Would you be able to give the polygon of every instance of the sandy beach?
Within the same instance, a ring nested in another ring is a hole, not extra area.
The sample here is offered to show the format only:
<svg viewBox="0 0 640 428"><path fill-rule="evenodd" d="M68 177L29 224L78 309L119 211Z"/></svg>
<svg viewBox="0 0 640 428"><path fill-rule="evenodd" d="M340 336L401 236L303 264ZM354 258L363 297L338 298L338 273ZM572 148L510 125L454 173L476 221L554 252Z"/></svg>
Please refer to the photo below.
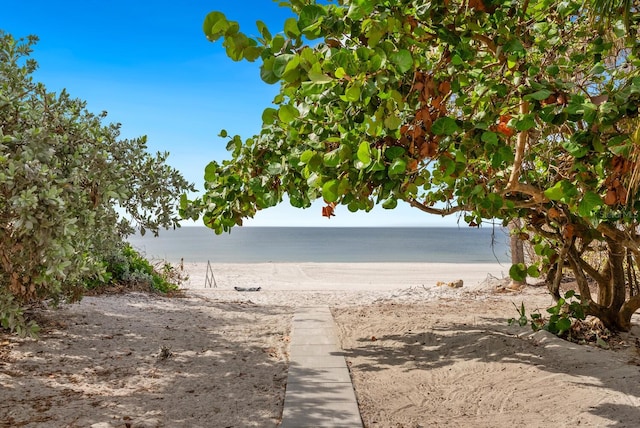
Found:
<svg viewBox="0 0 640 428"><path fill-rule="evenodd" d="M81 303L39 311L38 316L44 328L39 341L0 336L0 427L276 427L280 423L287 376L291 318L297 307L327 305L332 309L343 351L350 370L365 427L421 427L602 426L634 427L640 419L640 327L615 339L613 350L569 343L539 332L507 325L506 319L516 315L514 305L523 302L528 309L544 308L552 301L541 287L528 287L519 292L497 288L509 267L494 264L264 264L212 264L216 286L205 289L206 264L184 265L189 276L183 297L171 298L141 293L115 294L84 298ZM237 292L234 287L261 287L259 292ZM435 285L463 280L462 288Z"/></svg>

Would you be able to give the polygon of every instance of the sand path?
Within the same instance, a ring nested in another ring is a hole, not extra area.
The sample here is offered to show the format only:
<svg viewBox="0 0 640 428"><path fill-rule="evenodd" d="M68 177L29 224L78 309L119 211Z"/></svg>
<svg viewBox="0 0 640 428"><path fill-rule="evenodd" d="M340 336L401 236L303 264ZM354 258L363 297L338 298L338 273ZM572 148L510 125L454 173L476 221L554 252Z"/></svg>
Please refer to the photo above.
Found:
<svg viewBox="0 0 640 428"><path fill-rule="evenodd" d="M472 426L476 427L547 426L602 426L635 427L640 419L640 378L637 328L618 339L617 351L577 346L522 328L506 326L505 319L515 315L514 305L524 301L527 308L545 307L550 301L544 290L531 287L520 293L497 294L485 282L487 270L471 273L462 265L444 267L439 271L434 265L285 265L214 265L219 287L202 290L205 265L190 267L191 284L185 298L167 298L137 293L86 298L80 303L41 313L47 327L40 341L0 338L0 426L51 427L276 427L280 421L287 376L291 319L296 307L318 303L332 307L366 427ZM468 275L463 288L435 287L435 281L452 281ZM238 293L233 286L262 286L261 292Z"/></svg>

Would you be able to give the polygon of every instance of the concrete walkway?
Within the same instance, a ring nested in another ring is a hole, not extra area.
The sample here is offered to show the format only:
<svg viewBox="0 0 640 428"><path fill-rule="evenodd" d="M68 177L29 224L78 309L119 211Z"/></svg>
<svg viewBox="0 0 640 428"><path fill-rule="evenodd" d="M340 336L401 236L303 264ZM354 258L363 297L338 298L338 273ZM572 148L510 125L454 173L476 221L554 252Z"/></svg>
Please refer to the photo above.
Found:
<svg viewBox="0 0 640 428"><path fill-rule="evenodd" d="M350 377L343 354L339 348L333 319L328 307L308 307L299 309L294 313L290 347L290 362L281 428L327 427L356 428L363 427Z"/></svg>

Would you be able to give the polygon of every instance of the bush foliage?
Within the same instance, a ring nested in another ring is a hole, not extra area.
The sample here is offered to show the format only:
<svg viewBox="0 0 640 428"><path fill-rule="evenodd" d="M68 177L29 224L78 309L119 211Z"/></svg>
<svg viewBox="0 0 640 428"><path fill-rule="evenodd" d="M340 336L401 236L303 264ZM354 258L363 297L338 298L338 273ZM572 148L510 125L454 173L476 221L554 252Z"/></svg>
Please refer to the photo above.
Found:
<svg viewBox="0 0 640 428"><path fill-rule="evenodd" d="M195 190L178 172L165 163L169 153L148 154L145 138L119 139L119 124L103 124L106 113L94 114L86 110L86 103L72 97L64 90L58 94L49 92L43 84L34 81L32 75L38 65L29 56L35 37L17 40L0 30L0 294L3 298L0 308L4 325L8 313L19 314L15 307L48 299L55 303L62 299L72 301L81 297L86 281L104 274L103 255L116 253L122 246L124 238L136 229L157 233L160 227L177 227L179 219L175 202L179 194ZM166 284L158 282L157 288L166 288Z"/></svg>
<svg viewBox="0 0 640 428"><path fill-rule="evenodd" d="M104 268L104 273L91 281L87 285L89 289L96 289L102 287L114 285L120 285L125 288L138 289L167 293L179 290L179 283L184 279L175 269L172 265L163 261L159 269L154 266L144 257L129 245L126 243L120 251L116 252L109 256L104 258L103 264Z"/></svg>

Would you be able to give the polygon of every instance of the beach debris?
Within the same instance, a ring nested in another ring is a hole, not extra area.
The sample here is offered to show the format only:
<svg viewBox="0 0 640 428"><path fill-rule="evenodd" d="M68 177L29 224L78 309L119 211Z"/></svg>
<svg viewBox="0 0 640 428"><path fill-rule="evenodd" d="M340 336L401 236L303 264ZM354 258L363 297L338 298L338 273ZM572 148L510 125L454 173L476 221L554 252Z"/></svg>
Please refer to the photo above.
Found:
<svg viewBox="0 0 640 428"><path fill-rule="evenodd" d="M170 347L163 345L160 349L160 351L157 357L158 362L159 361L164 361L173 356L173 354Z"/></svg>
<svg viewBox="0 0 640 428"><path fill-rule="evenodd" d="M261 287L241 287L235 286L234 288L236 291L243 292L247 291L250 292L256 292L261 290Z"/></svg>
<svg viewBox="0 0 640 428"><path fill-rule="evenodd" d="M486 289L491 290L497 293L503 293L517 291L521 291L511 287L513 280L509 277L504 277L504 276L500 278L490 274L488 274L486 279L482 281L478 286L482 289Z"/></svg>
<svg viewBox="0 0 640 428"><path fill-rule="evenodd" d="M441 286L446 286L452 288L459 288L463 287L463 280L461 279L455 281L449 282L438 281L436 284L436 286L440 287Z"/></svg>

